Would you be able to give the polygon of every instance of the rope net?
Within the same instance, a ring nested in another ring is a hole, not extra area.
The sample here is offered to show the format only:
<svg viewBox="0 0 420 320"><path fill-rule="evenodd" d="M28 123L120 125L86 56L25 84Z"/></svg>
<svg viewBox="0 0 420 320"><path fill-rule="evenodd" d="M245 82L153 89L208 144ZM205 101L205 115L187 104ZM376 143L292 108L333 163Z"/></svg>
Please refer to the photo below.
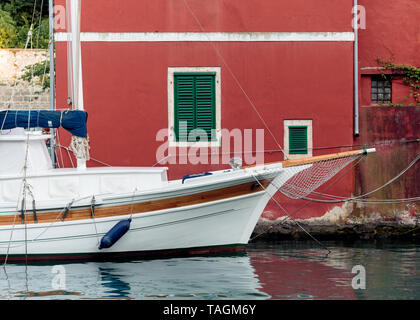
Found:
<svg viewBox="0 0 420 320"><path fill-rule="evenodd" d="M309 164L299 165L287 167L288 174L285 174L284 177L280 176L276 182L277 189L290 198L297 199L304 198L333 177L345 167L357 159L363 156L362 154L351 155L314 162Z"/></svg>

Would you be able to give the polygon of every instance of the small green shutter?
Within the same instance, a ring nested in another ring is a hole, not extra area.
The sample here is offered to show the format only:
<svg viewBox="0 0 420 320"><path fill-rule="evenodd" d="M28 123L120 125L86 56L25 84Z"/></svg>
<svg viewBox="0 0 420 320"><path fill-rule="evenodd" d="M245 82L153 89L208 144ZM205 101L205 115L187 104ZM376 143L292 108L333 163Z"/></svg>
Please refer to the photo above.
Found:
<svg viewBox="0 0 420 320"><path fill-rule="evenodd" d="M290 126L289 129L289 154L307 154L308 152L307 139L307 126Z"/></svg>
<svg viewBox="0 0 420 320"><path fill-rule="evenodd" d="M174 126L176 141L187 141L188 135L193 129L201 129L206 132L208 141L212 141L212 131L216 128L215 111L215 73L174 73L174 97L175 103L174 107L175 111Z"/></svg>

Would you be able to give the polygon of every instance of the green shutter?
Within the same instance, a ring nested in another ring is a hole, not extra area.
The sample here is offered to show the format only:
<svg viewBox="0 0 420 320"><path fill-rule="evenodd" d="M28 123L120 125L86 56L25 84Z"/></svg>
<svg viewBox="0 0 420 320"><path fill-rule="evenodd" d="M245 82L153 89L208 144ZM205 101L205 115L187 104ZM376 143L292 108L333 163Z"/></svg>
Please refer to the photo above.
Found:
<svg viewBox="0 0 420 320"><path fill-rule="evenodd" d="M207 133L207 137L210 142L212 135L212 129L215 129L215 76L197 76L195 84L196 84L196 128L202 129Z"/></svg>
<svg viewBox="0 0 420 320"><path fill-rule="evenodd" d="M194 121L195 115L194 111L195 107L194 78L193 76L175 76L174 86L175 90L175 121L174 128L176 136L176 141L187 141L188 134L194 127ZM180 122L186 122L186 126L180 126Z"/></svg>
<svg viewBox="0 0 420 320"><path fill-rule="evenodd" d="M176 141L187 141L188 134L194 129L203 129L207 134L208 141L212 140L212 129L215 129L215 74L201 73L190 73L186 74L176 73L174 76L174 87L175 109L174 126ZM186 122L187 126L180 126L180 122Z"/></svg>
<svg viewBox="0 0 420 320"><path fill-rule="evenodd" d="M308 152L307 139L307 126L290 126L289 129L289 154L307 154Z"/></svg>

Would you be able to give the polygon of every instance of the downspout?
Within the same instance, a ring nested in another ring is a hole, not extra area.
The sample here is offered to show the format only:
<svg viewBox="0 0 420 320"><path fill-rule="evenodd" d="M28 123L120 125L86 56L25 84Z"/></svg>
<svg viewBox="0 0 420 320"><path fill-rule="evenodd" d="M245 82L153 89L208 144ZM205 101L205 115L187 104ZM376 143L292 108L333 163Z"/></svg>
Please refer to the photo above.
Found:
<svg viewBox="0 0 420 320"><path fill-rule="evenodd" d="M357 0L353 0L353 19L354 41L354 136L359 137L359 81L358 52L358 18L357 14L358 10L358 5Z"/></svg>

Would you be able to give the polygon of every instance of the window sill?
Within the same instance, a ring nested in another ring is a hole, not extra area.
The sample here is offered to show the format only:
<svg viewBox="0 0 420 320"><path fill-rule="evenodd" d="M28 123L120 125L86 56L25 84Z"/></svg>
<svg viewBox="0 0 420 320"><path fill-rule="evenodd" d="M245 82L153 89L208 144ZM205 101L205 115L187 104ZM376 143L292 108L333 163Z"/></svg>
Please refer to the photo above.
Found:
<svg viewBox="0 0 420 320"><path fill-rule="evenodd" d="M410 106L409 104L391 104L387 103L385 104L374 104L366 105L362 106L362 108L377 107L389 108L394 107L412 107L417 105Z"/></svg>

